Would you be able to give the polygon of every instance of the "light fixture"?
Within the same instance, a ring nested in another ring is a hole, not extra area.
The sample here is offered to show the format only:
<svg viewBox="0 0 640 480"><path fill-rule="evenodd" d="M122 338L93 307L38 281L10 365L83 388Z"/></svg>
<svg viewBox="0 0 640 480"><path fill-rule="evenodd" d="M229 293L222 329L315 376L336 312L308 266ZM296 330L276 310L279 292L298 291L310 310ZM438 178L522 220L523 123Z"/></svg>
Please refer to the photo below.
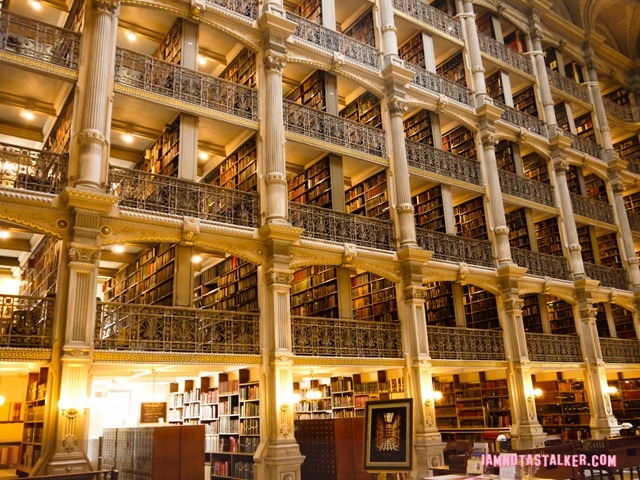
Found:
<svg viewBox="0 0 640 480"><path fill-rule="evenodd" d="M4 396L0 394L0 406L4 405L5 401L5 397Z"/></svg>
<svg viewBox="0 0 640 480"><path fill-rule="evenodd" d="M152 395L152 402L158 402L162 400L163 396L161 393L156 394L156 377L158 373L156 369L154 367L151 371L151 374L153 378Z"/></svg>
<svg viewBox="0 0 640 480"><path fill-rule="evenodd" d="M125 247L121 245L114 245L112 248L112 252L118 254L124 253L125 249Z"/></svg>
<svg viewBox="0 0 640 480"><path fill-rule="evenodd" d="M543 395L543 391L539 388L535 388L530 390L529 390L526 397L529 402L533 402L534 401L536 397L540 397Z"/></svg>
<svg viewBox="0 0 640 480"><path fill-rule="evenodd" d="M434 390L431 393L425 400L425 406L430 407L432 404L432 402L440 401L441 400L443 396L442 392Z"/></svg>
<svg viewBox="0 0 640 480"><path fill-rule="evenodd" d="M136 33L132 30L127 30L125 34L127 38L130 42L135 42L137 39L137 37Z"/></svg>
<svg viewBox="0 0 640 480"><path fill-rule="evenodd" d="M198 64L202 66L203 66L207 64L207 59L206 57L202 55L198 55Z"/></svg>
<svg viewBox="0 0 640 480"><path fill-rule="evenodd" d="M203 151L199 151L198 156L199 159L205 161L209 159L209 155L207 152Z"/></svg>
<svg viewBox="0 0 640 480"><path fill-rule="evenodd" d="M79 409L78 409L71 405L69 401L65 400L60 400L58 403L58 408L60 409L60 413L70 419L74 418L80 413Z"/></svg>
<svg viewBox="0 0 640 480"><path fill-rule="evenodd" d="M122 139L125 143L129 144L133 143L134 139L134 137L131 133L127 132L122 135Z"/></svg>
<svg viewBox="0 0 640 480"><path fill-rule="evenodd" d="M29 109L25 109L20 112L20 116L24 119L28 121L32 121L35 119L35 115L33 111Z"/></svg>
<svg viewBox="0 0 640 480"><path fill-rule="evenodd" d="M29 3L32 8L37 11L40 11L42 7L42 5L39 0L29 0Z"/></svg>
<svg viewBox="0 0 640 480"><path fill-rule="evenodd" d="M299 393L293 393L292 396L292 403L299 403L301 401L301 397Z"/></svg>
<svg viewBox="0 0 640 480"><path fill-rule="evenodd" d="M608 386L607 389L607 393L610 395L615 395L619 392L618 391L617 387L613 386Z"/></svg>
<svg viewBox="0 0 640 480"><path fill-rule="evenodd" d="M538 388L534 388L533 393L535 397L541 397L543 393L542 389Z"/></svg>
<svg viewBox="0 0 640 480"><path fill-rule="evenodd" d="M322 393L319 389L319 380L314 379L314 374L312 370L310 373L311 378L310 379L310 387L305 394L305 398L308 400L318 400L322 397Z"/></svg>
<svg viewBox="0 0 640 480"><path fill-rule="evenodd" d="M191 257L191 262L194 264L200 264L203 260L202 256L197 254L196 254Z"/></svg>
<svg viewBox="0 0 640 480"><path fill-rule="evenodd" d="M10 236L10 232L5 230L0 230L0 239L8 239Z"/></svg>

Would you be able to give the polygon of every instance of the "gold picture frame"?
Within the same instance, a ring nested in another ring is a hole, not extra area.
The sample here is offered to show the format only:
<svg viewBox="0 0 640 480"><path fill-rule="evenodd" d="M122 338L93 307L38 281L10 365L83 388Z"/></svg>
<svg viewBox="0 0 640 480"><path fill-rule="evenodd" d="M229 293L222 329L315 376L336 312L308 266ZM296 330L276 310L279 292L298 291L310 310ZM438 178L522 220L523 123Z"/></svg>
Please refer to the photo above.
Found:
<svg viewBox="0 0 640 480"><path fill-rule="evenodd" d="M364 470L371 472L391 471L396 472L408 471L412 470L413 444L413 436L412 399L403 399L372 401L366 403L364 449Z"/></svg>

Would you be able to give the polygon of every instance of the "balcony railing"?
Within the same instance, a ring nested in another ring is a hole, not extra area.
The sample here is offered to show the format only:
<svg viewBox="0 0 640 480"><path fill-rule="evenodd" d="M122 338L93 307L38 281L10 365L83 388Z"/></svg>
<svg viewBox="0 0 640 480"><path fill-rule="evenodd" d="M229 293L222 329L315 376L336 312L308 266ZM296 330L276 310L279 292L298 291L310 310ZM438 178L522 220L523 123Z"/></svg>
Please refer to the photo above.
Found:
<svg viewBox="0 0 640 480"><path fill-rule="evenodd" d="M533 75L533 71L531 62L528 58L504 44L499 42L495 39L478 31L479 42L481 51L498 60L515 68L520 70L529 75Z"/></svg>
<svg viewBox="0 0 640 480"><path fill-rule="evenodd" d="M386 250L395 250L393 227L392 222L353 214L338 212L328 209L291 202L289 202L289 220L293 226L305 229L303 236L311 238L337 242L342 244L349 243L364 247Z"/></svg>
<svg viewBox="0 0 640 480"><path fill-rule="evenodd" d="M544 123L538 118L516 109L494 99L494 103L504 111L501 117L504 121L523 128L546 138L546 132Z"/></svg>
<svg viewBox="0 0 640 480"><path fill-rule="evenodd" d="M583 357L578 335L561 335L533 333L526 333L526 338L529 357L530 361L551 362L583 362Z"/></svg>
<svg viewBox="0 0 640 480"><path fill-rule="evenodd" d="M8 295L0 295L0 347L27 348L44 348L52 346L53 319L54 315L55 299L51 297L46 298Z"/></svg>
<svg viewBox="0 0 640 480"><path fill-rule="evenodd" d="M292 317L293 352L297 355L351 357L402 358L403 354L400 324L398 323L334 319L301 317Z"/></svg>
<svg viewBox="0 0 640 480"><path fill-rule="evenodd" d="M600 344L603 358L606 363L640 363L640 341L636 339L635 340L614 338L600 338Z"/></svg>
<svg viewBox="0 0 640 480"><path fill-rule="evenodd" d="M606 112L613 117L625 122L634 122L634 117L632 108L629 106L622 106L606 97L602 97L603 101Z"/></svg>
<svg viewBox="0 0 640 480"><path fill-rule="evenodd" d="M462 261L474 265L478 265L492 268L496 267L492 252L491 243L485 240L475 240L455 235L432 231L422 228L416 228L417 242L421 248L434 252L433 258L440 260L458 262Z"/></svg>
<svg viewBox="0 0 640 480"><path fill-rule="evenodd" d="M58 194L65 188L67 181L68 156L55 154L48 152L0 143L0 186L10 187L45 193Z"/></svg>
<svg viewBox="0 0 640 480"><path fill-rule="evenodd" d="M98 302L95 337L95 349L108 350L141 351L235 354L258 354L260 350L259 343L259 314L224 311L205 310L186 308Z"/></svg>
<svg viewBox="0 0 640 480"><path fill-rule="evenodd" d="M623 290L629 290L627 275L626 270L619 268L613 268L585 262L584 263L585 272L590 279L599 280L602 286L611 287Z"/></svg>
<svg viewBox="0 0 640 480"><path fill-rule="evenodd" d="M368 67L379 69L379 58L380 54L376 48L318 24L290 12L286 12L287 19L298 23L298 27L293 31L293 36L305 42L316 46L328 52L337 52L342 54L349 59Z"/></svg>
<svg viewBox="0 0 640 480"><path fill-rule="evenodd" d="M574 193L570 193L571 202L574 213L588 218L604 222L610 224L615 224L613 208L608 204L579 195Z"/></svg>
<svg viewBox="0 0 640 480"><path fill-rule="evenodd" d="M442 32L459 40L463 40L462 33L462 28L458 19L452 17L423 1L417 0L393 0L393 7L430 26L434 27Z"/></svg>
<svg viewBox="0 0 640 480"><path fill-rule="evenodd" d="M77 71L80 39L80 35L72 31L63 29L3 10L0 16L0 50L15 53L22 56L32 58Z"/></svg>
<svg viewBox="0 0 640 480"><path fill-rule="evenodd" d="M640 215L637 214L629 211L627 211L627 215L629 223L629 225L631 230L636 232L640 232Z"/></svg>
<svg viewBox="0 0 640 480"><path fill-rule="evenodd" d="M116 53L115 82L121 85L130 86L192 104L252 120L257 120L257 91L248 87L214 77L145 55L131 51L118 48Z"/></svg>
<svg viewBox="0 0 640 480"><path fill-rule="evenodd" d="M283 100L283 119L285 127L288 131L324 141L332 144L363 152L372 155L380 157L386 157L386 149L384 131L361 124L356 122L287 100Z"/></svg>
<svg viewBox="0 0 640 480"><path fill-rule="evenodd" d="M229 189L145 172L117 167L109 167L109 193L120 197L119 206L172 215L194 217L204 220L257 228L259 220L259 207L257 194Z"/></svg>
<svg viewBox="0 0 640 480"><path fill-rule="evenodd" d="M439 327L427 326L430 357L434 359L469 360L506 360L502 330L487 330L447 327Z"/></svg>
<svg viewBox="0 0 640 480"><path fill-rule="evenodd" d="M407 160L409 165L416 168L459 180L476 185L482 185L482 179L480 167L478 163L468 158L441 150L428 145L409 140L405 140Z"/></svg>
<svg viewBox="0 0 640 480"><path fill-rule="evenodd" d="M545 206L555 207L555 200L553 187L549 185L500 169L498 169L499 179L502 193L513 195Z"/></svg>
<svg viewBox="0 0 640 480"><path fill-rule="evenodd" d="M513 260L519 265L528 268L528 274L559 279L567 280L571 279L569 271L564 257L550 255L526 250L522 249L512 248L511 252Z"/></svg>
<svg viewBox="0 0 640 480"><path fill-rule="evenodd" d="M590 155L596 158L600 158L599 154L600 150L598 145L595 143L570 132L564 131L564 135L572 139L572 143L571 147L579 151Z"/></svg>
<svg viewBox="0 0 640 480"><path fill-rule="evenodd" d="M256 0L206 0L206 4L209 5L221 7L232 12L254 20L257 19L258 6Z"/></svg>
<svg viewBox="0 0 640 480"><path fill-rule="evenodd" d="M547 72L550 85L580 100L585 103L590 103L589 95L586 87L577 83L569 78L557 72L547 68Z"/></svg>
<svg viewBox="0 0 640 480"><path fill-rule="evenodd" d="M408 62L405 62L405 67L414 72L412 83L437 94L442 94L456 101L467 105L472 106L469 89L463 86Z"/></svg>

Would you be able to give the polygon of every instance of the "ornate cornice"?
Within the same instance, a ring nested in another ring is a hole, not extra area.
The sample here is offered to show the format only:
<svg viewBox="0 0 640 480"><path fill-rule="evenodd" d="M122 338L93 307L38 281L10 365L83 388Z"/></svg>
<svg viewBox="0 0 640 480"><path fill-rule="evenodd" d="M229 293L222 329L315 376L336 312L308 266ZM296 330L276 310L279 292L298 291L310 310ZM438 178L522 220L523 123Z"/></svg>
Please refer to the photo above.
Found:
<svg viewBox="0 0 640 480"><path fill-rule="evenodd" d="M0 349L0 360L3 361L30 362L49 361L52 357L52 349L24 349L8 347Z"/></svg>
<svg viewBox="0 0 640 480"><path fill-rule="evenodd" d="M242 355L220 354L154 352L106 351L99 350L95 350L93 355L94 361L101 362L128 363L155 363L166 364L221 365L260 365L262 362L262 355Z"/></svg>
<svg viewBox="0 0 640 480"><path fill-rule="evenodd" d="M77 207L106 213L110 211L113 206L116 205L119 200L117 196L107 194L102 191L92 190L86 190L68 187L61 193L61 198L63 202L72 207Z"/></svg>

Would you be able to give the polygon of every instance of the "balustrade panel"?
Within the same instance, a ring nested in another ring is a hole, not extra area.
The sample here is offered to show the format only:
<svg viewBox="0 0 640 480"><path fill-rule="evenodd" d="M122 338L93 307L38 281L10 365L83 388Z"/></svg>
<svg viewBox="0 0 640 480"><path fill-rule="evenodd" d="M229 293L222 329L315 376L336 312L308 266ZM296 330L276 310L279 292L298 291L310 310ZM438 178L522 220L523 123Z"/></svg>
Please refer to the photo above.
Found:
<svg viewBox="0 0 640 480"><path fill-rule="evenodd" d="M393 0L393 4L394 8L403 12L409 15L425 24L429 25L448 35L452 36L459 40L463 40L461 23L458 19L454 18L421 0Z"/></svg>
<svg viewBox="0 0 640 480"><path fill-rule="evenodd" d="M67 181L68 156L55 154L48 152L0 143L0 186L17 188L37 192L53 194L59 194L65 188Z"/></svg>
<svg viewBox="0 0 640 480"><path fill-rule="evenodd" d="M520 127L544 137L546 137L546 131L544 123L538 118L516 109L496 100L494 100L495 105L504 110L501 118L507 122Z"/></svg>
<svg viewBox="0 0 640 480"><path fill-rule="evenodd" d="M609 205L603 202L584 197L578 194L570 193L571 203L575 214L607 223L612 225L615 224L613 208Z"/></svg>
<svg viewBox="0 0 640 480"><path fill-rule="evenodd" d="M439 95L442 94L454 100L467 105L472 106L471 98L469 89L460 84L456 83L408 62L405 62L405 67L414 73L412 83L426 89Z"/></svg>
<svg viewBox="0 0 640 480"><path fill-rule="evenodd" d="M630 229L636 232L640 232L640 215L637 214L629 211L627 211L627 215L630 227Z"/></svg>
<svg viewBox="0 0 640 480"><path fill-rule="evenodd" d="M428 145L409 140L405 140L407 160L409 165L416 168L435 173L476 185L482 185L482 179L480 167L476 161L438 149Z"/></svg>
<svg viewBox="0 0 640 480"><path fill-rule="evenodd" d="M584 263L585 272L590 279L599 280L602 286L617 288L623 290L628 290L629 288L627 274L624 269L608 267L585 262Z"/></svg>
<svg viewBox="0 0 640 480"><path fill-rule="evenodd" d="M548 206L555 207L555 199L553 187L549 185L526 178L504 170L498 170L500 185L502 193L508 194L532 201L539 204Z"/></svg>
<svg viewBox="0 0 640 480"><path fill-rule="evenodd" d="M533 75L533 70L531 62L528 58L504 44L499 42L495 39L478 31L478 37L481 51L498 60L520 70L529 75Z"/></svg>
<svg viewBox="0 0 640 480"><path fill-rule="evenodd" d="M48 298L8 295L0 295L0 347L27 348L39 348L52 347L52 337L55 302L55 298Z"/></svg>
<svg viewBox="0 0 640 480"><path fill-rule="evenodd" d="M579 338L573 335L561 335L533 333L526 333L527 347L530 361L551 362L582 362L583 358Z"/></svg>
<svg viewBox="0 0 640 480"><path fill-rule="evenodd" d="M572 139L572 143L571 147L583 153L585 153L599 159L600 157L600 150L599 146L595 143L590 141L570 132L564 131L564 135Z"/></svg>
<svg viewBox="0 0 640 480"><path fill-rule="evenodd" d="M585 86L579 84L565 76L557 72L552 70L547 67L547 72L550 85L580 100L585 103L590 103L589 96L587 89Z"/></svg>
<svg viewBox="0 0 640 480"><path fill-rule="evenodd" d="M430 357L436 359L467 360L506 360L502 330L486 330L462 328L427 326Z"/></svg>
<svg viewBox="0 0 640 480"><path fill-rule="evenodd" d="M432 231L422 228L416 228L417 240L418 245L422 248L434 252L433 259L456 262L463 261L472 265L478 265L491 268L495 267L491 244L490 241L469 239L455 235Z"/></svg>
<svg viewBox="0 0 640 480"><path fill-rule="evenodd" d="M603 358L606 363L640 363L640 341L636 339L600 338L600 344Z"/></svg>
<svg viewBox="0 0 640 480"><path fill-rule="evenodd" d="M564 257L545 254L522 249L512 248L511 252L513 260L519 265L528 268L527 274L566 280L570 280L571 277Z"/></svg>
<svg viewBox="0 0 640 480"><path fill-rule="evenodd" d="M206 0L206 4L208 5L220 7L242 16L247 17L253 20L257 20L258 4L255 0Z"/></svg>
<svg viewBox="0 0 640 480"><path fill-rule="evenodd" d="M607 113L615 118L629 123L634 122L634 117L632 108L630 106L626 106L620 105L610 99L606 97L603 97L604 106Z"/></svg>

